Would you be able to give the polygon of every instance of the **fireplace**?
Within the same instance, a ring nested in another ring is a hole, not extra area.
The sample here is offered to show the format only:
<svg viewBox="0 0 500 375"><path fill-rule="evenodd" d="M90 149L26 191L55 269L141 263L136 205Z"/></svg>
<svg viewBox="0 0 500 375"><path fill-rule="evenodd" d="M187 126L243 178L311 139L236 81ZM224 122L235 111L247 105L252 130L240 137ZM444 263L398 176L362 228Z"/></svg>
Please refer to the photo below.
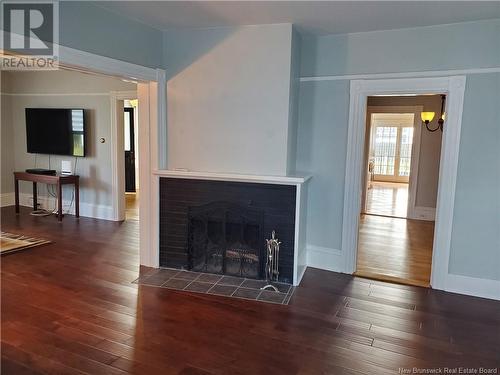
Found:
<svg viewBox="0 0 500 375"><path fill-rule="evenodd" d="M265 262L264 251L263 220L264 214L262 210L254 209L229 202L223 201L188 207L188 269L195 271L212 273L258 279L262 278L263 266Z"/></svg>
<svg viewBox="0 0 500 375"><path fill-rule="evenodd" d="M279 255L279 282L292 283L294 275L294 255L296 243L296 203L297 185L272 184L160 177L159 185L160 205L159 211L160 221L159 225L160 237L159 250L160 266L165 267L236 276L252 279L265 279L266 239L270 239L274 230L281 244Z"/></svg>

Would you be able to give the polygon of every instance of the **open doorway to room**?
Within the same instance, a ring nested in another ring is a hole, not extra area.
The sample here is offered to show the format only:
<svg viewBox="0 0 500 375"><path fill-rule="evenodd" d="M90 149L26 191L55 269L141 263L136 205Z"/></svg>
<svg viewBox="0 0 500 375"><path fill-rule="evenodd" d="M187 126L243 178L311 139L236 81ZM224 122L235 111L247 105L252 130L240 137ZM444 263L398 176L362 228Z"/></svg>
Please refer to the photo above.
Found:
<svg viewBox="0 0 500 375"><path fill-rule="evenodd" d="M123 123L124 139L125 177L125 216L126 220L139 220L139 184L138 137L138 99L126 99L124 102L124 119Z"/></svg>
<svg viewBox="0 0 500 375"><path fill-rule="evenodd" d="M403 96L369 96L367 102L363 176L363 191L359 227L356 275L420 286L429 286L432 264L435 211L437 196L442 135L438 122L444 115L445 97L440 95L407 95ZM434 116L427 129L421 119L429 112L434 112Z"/></svg>
<svg viewBox="0 0 500 375"><path fill-rule="evenodd" d="M414 151L413 146L414 140L418 145L420 141L420 130L419 123L422 106L370 106L371 98L369 98L369 105L367 109L367 121L365 155L366 180L364 184L364 191L362 212L369 214L376 215L407 218L409 211L409 195L411 166L417 169L419 153ZM416 187L412 183L412 188Z"/></svg>

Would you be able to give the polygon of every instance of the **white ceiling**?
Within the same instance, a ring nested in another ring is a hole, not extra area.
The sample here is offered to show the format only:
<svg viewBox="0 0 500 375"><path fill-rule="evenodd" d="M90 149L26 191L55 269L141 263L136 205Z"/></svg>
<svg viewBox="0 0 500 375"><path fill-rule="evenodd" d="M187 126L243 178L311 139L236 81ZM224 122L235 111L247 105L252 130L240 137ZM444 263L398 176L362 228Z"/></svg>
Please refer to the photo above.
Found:
<svg viewBox="0 0 500 375"><path fill-rule="evenodd" d="M248 25L280 23L294 23L302 33L322 35L394 29L500 18L500 1L374 1L254 1L112 1L98 2L98 5L161 30L176 28L201 28Z"/></svg>

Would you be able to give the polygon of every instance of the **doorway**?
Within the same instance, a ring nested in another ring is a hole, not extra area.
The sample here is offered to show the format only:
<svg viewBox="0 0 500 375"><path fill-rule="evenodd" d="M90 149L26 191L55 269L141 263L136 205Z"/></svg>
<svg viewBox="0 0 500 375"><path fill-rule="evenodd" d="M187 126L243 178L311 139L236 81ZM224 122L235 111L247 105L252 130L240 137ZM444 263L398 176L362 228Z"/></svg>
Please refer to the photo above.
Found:
<svg viewBox="0 0 500 375"><path fill-rule="evenodd" d="M420 286L429 286L431 270L434 224L432 220L427 221L415 220L413 216L415 199L409 200L410 196L431 195L438 190L438 170L441 142L441 134L421 135L422 128L421 113L425 111L439 111L441 100L440 95L414 95L412 96L384 96L368 97L365 149L365 168L367 172L360 219L358 238L358 254L356 266L356 275ZM420 149L438 156L432 160L422 164L423 170L419 175L427 179L417 192ZM431 205L435 205L437 197L434 195ZM440 117L439 112L434 122Z"/></svg>
<svg viewBox="0 0 500 375"><path fill-rule="evenodd" d="M375 215L407 218L412 212L412 205L410 199L410 191L416 190L415 179L410 178L418 167L419 159L419 147L413 146L420 143L420 130L419 117L424 107L420 105L412 106L391 106L378 104L391 104L398 103L398 97L386 97L383 101L376 97L368 97L365 151L365 172L366 180L363 185L364 193L362 200L362 212ZM410 98L407 102L411 104L420 102L415 98Z"/></svg>
<svg viewBox="0 0 500 375"><path fill-rule="evenodd" d="M137 158L138 154L138 106L138 99L126 99L124 102L124 114L123 128L124 138L125 190L125 220L139 220L139 163Z"/></svg>
<svg viewBox="0 0 500 375"><path fill-rule="evenodd" d="M465 76L447 77L401 78L352 80L350 86L350 101L346 167L344 193L344 205L342 231L342 247L343 271L351 274L356 272L358 252L358 240L362 199L363 176L362 171L364 163L364 142L366 134L367 102L369 96L378 95L393 96L433 94L446 94L446 104L445 108L446 118L442 135L442 151L439 158L438 175L439 180L436 204L430 285L435 289L449 290L447 282L452 282L448 271L455 197L462 116L466 78Z"/></svg>

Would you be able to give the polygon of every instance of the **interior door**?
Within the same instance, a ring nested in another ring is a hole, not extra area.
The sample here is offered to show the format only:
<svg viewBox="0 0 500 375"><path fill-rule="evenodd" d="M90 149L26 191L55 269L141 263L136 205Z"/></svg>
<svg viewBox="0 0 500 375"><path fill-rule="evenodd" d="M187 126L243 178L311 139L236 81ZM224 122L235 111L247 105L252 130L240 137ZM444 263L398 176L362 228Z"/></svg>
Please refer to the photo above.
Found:
<svg viewBox="0 0 500 375"><path fill-rule="evenodd" d="M134 127L134 108L125 107L124 110L124 132L125 166L125 192L136 192L135 160Z"/></svg>

